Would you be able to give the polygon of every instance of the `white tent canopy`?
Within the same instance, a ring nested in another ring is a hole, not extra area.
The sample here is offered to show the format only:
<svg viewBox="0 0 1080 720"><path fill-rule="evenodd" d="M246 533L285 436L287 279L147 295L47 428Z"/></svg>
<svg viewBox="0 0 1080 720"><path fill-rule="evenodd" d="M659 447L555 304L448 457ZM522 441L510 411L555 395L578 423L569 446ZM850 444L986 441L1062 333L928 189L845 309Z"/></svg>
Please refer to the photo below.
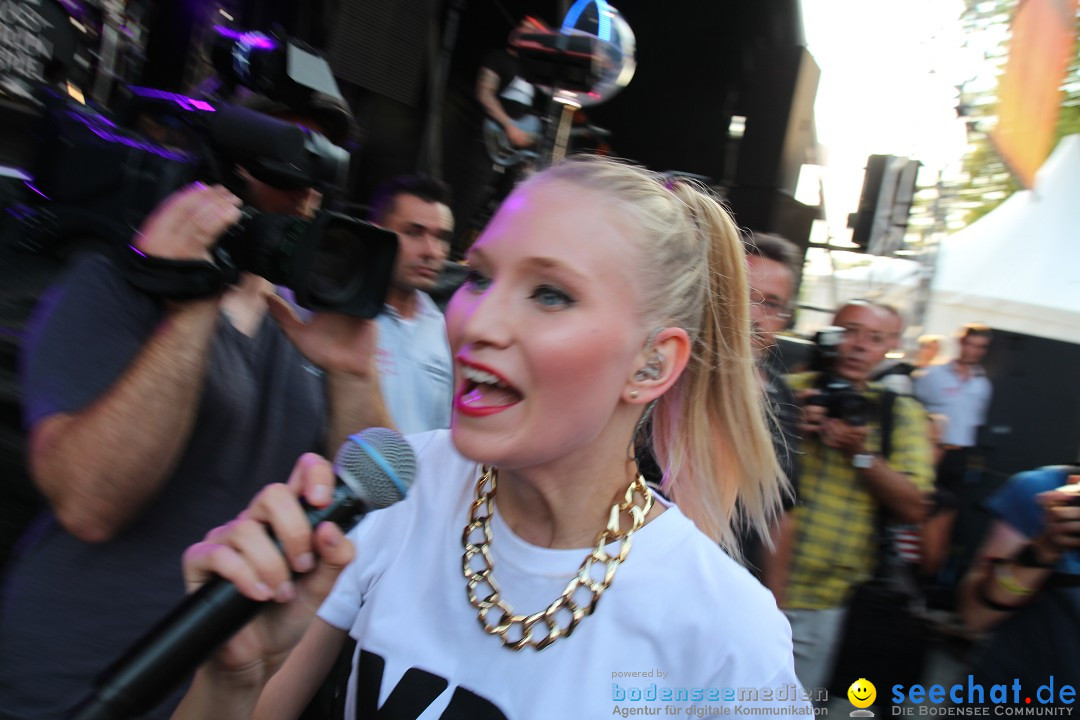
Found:
<svg viewBox="0 0 1080 720"><path fill-rule="evenodd" d="M1015 193L991 213L942 242L924 332L947 334L966 322L982 322L997 329L1080 344L1080 134L1064 137L1036 175L1035 188Z"/></svg>

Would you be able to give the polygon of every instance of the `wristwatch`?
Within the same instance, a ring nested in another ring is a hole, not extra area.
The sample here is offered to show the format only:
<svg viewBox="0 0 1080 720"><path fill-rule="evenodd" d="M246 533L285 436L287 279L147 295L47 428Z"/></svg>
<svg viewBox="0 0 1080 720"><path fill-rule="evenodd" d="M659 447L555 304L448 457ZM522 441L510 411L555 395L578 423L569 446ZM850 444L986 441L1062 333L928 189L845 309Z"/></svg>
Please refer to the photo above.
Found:
<svg viewBox="0 0 1080 720"><path fill-rule="evenodd" d="M875 458L874 454L866 453L859 453L852 456L852 467L859 469L867 469L873 466Z"/></svg>

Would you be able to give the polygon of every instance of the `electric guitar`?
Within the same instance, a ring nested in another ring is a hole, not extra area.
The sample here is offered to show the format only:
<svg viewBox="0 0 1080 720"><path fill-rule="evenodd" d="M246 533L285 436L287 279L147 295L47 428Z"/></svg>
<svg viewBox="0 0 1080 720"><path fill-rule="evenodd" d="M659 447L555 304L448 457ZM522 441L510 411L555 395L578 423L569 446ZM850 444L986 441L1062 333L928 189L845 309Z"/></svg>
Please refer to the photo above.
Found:
<svg viewBox="0 0 1080 720"><path fill-rule="evenodd" d="M542 132L542 123L538 116L529 114L513 121L517 128L537 138L537 143L532 146L521 148L514 146L509 140L503 127L497 122L490 118L485 118L483 125L483 137L489 155L494 163L505 168L513 167L536 159L539 154L537 150Z"/></svg>

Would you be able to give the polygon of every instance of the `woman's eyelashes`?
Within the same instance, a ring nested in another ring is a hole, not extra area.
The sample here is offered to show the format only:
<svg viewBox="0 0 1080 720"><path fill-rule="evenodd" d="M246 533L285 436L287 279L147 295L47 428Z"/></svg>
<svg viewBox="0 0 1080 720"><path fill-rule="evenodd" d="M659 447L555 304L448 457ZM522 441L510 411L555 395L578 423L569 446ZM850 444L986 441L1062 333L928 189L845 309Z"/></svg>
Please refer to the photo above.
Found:
<svg viewBox="0 0 1080 720"><path fill-rule="evenodd" d="M463 284L471 290L475 292L481 292L487 289L491 282L489 278L478 271L474 269L470 269L467 273Z"/></svg>
<svg viewBox="0 0 1080 720"><path fill-rule="evenodd" d="M544 308L555 309L570 307L576 303L576 299L567 292L553 285L545 283L534 287L528 297ZM476 269L470 269L467 273L463 284L470 291L476 293L485 292L491 285L492 279Z"/></svg>
<svg viewBox="0 0 1080 720"><path fill-rule="evenodd" d="M569 307L577 301L567 293L551 285L545 284L536 287L530 297L543 307L555 309Z"/></svg>

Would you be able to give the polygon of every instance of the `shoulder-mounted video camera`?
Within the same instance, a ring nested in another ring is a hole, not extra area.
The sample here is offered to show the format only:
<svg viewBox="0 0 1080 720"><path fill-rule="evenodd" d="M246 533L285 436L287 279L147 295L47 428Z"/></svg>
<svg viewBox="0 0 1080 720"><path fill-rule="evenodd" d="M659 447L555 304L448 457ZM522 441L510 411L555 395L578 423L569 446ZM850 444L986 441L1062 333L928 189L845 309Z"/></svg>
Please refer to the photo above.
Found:
<svg viewBox="0 0 1080 720"><path fill-rule="evenodd" d="M236 172L238 167L269 186L285 190L315 188L328 203L344 189L348 174L349 153L330 140L343 143L354 123L325 60L295 41L220 28L211 54L224 87L244 86L259 93L249 107L192 98L149 88L127 87L127 112L108 115L44 87L40 93L44 111L39 130L33 185L38 196L29 214L34 216L24 242L46 251L73 238L91 237L125 249L136 227L165 197L192 181L223 184L243 198L245 182ZM251 272L292 290L300 306L370 318L381 310L397 250L396 234L339 213L321 209L312 217L266 214L245 205L240 222L228 231L213 250L214 262L165 260L122 251L129 260L129 279L145 291L173 299L211 295L237 280L241 271ZM327 135L274 116L317 124Z"/></svg>

